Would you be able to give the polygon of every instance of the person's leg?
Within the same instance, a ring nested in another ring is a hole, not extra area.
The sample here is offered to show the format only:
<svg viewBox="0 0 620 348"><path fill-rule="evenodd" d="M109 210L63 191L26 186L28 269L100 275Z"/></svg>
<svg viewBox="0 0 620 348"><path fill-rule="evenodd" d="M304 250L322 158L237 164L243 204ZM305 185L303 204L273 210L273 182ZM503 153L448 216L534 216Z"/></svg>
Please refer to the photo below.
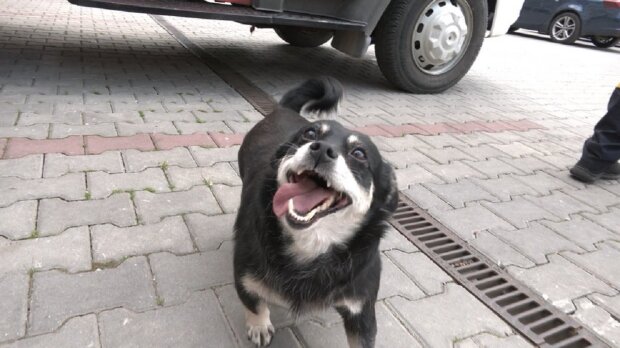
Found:
<svg viewBox="0 0 620 348"><path fill-rule="evenodd" d="M595 127L593 136L585 141L582 156L578 163L570 171L573 176L581 181L590 182L594 181L599 178L610 179L615 179L620 178L620 166L617 162L620 158L620 84L611 95L608 106L608 111L598 123Z"/></svg>

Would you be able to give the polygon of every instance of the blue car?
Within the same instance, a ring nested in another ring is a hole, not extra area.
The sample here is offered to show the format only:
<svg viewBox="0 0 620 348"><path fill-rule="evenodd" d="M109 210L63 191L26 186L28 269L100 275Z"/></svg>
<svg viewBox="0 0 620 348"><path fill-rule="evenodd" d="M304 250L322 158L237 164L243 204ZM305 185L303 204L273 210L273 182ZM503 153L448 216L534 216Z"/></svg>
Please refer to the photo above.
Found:
<svg viewBox="0 0 620 348"><path fill-rule="evenodd" d="M518 20L512 25L511 29L515 30L519 28L534 30L544 34L549 34L552 41L569 44L574 42L581 37L587 37L598 47L613 47L620 41L620 0L525 0Z"/></svg>

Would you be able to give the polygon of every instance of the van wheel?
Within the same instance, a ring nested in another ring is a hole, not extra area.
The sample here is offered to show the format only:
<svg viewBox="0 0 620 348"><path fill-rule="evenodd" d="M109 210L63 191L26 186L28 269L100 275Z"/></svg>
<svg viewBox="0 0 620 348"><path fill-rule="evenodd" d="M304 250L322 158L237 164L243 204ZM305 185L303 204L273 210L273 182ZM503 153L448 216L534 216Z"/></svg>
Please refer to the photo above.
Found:
<svg viewBox="0 0 620 348"><path fill-rule="evenodd" d="M376 56L379 67L387 79L398 87L406 91L418 93L435 93L443 91L454 85L467 73L477 56L485 35L487 20L487 0L392 0L382 17L374 34Z"/></svg>
<svg viewBox="0 0 620 348"><path fill-rule="evenodd" d="M330 40L333 35L332 31L321 29L286 26L280 26L273 29L277 35L286 42L293 46L300 47L318 47Z"/></svg>

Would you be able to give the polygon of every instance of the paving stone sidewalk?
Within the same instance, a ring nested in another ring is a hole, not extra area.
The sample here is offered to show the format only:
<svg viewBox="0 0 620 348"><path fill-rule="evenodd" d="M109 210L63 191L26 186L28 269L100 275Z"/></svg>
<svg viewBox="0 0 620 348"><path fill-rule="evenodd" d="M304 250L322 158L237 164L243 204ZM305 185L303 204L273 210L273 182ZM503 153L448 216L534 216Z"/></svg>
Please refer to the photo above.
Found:
<svg viewBox="0 0 620 348"><path fill-rule="evenodd" d="M236 154L242 134L263 117L211 70L178 43L148 16L76 7L63 0L0 0L0 161L0 347L119 347L123 346L246 347L243 312L232 285L232 228L240 191ZM545 40L513 36L488 39L470 73L455 87L440 95L411 95L393 90L379 73L372 50L364 59L351 59L326 46L310 50L287 47L269 30L250 31L236 23L169 18L186 36L276 97L303 79L320 74L334 75L343 82L348 93L338 120L369 133L395 168L402 191L474 246L540 294L611 343L620 346L620 260L620 183L612 181L587 186L569 179L567 169L578 157L581 145L604 110L611 89L620 79L620 71L615 68L620 51L550 44ZM529 343L459 285L395 230L390 230L381 246L384 269L377 311L379 327L377 347L530 347ZM273 319L278 330L272 347L344 347L346 341L339 317L333 311L312 314L294 321L283 308L274 308Z"/></svg>

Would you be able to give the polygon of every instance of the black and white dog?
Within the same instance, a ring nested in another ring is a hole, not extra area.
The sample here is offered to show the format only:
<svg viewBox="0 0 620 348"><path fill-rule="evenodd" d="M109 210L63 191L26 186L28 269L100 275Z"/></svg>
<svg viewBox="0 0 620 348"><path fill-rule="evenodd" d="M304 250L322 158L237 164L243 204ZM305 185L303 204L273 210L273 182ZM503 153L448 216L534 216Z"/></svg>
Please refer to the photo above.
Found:
<svg viewBox="0 0 620 348"><path fill-rule="evenodd" d="M277 109L256 125L245 137L238 156L240 174L243 182L241 203L235 225L234 276L238 296L245 307L248 338L259 346L268 345L274 333L268 303L286 306L295 314L333 306L342 316L350 347L373 347L376 334L375 303L379 287L381 264L378 246L386 225L386 220L397 206L397 187L393 170L382 158L377 148L367 136L347 129L337 122L322 120L311 122L300 116L300 110L323 113L335 110L342 96L342 86L333 78L310 79L286 94Z"/></svg>

